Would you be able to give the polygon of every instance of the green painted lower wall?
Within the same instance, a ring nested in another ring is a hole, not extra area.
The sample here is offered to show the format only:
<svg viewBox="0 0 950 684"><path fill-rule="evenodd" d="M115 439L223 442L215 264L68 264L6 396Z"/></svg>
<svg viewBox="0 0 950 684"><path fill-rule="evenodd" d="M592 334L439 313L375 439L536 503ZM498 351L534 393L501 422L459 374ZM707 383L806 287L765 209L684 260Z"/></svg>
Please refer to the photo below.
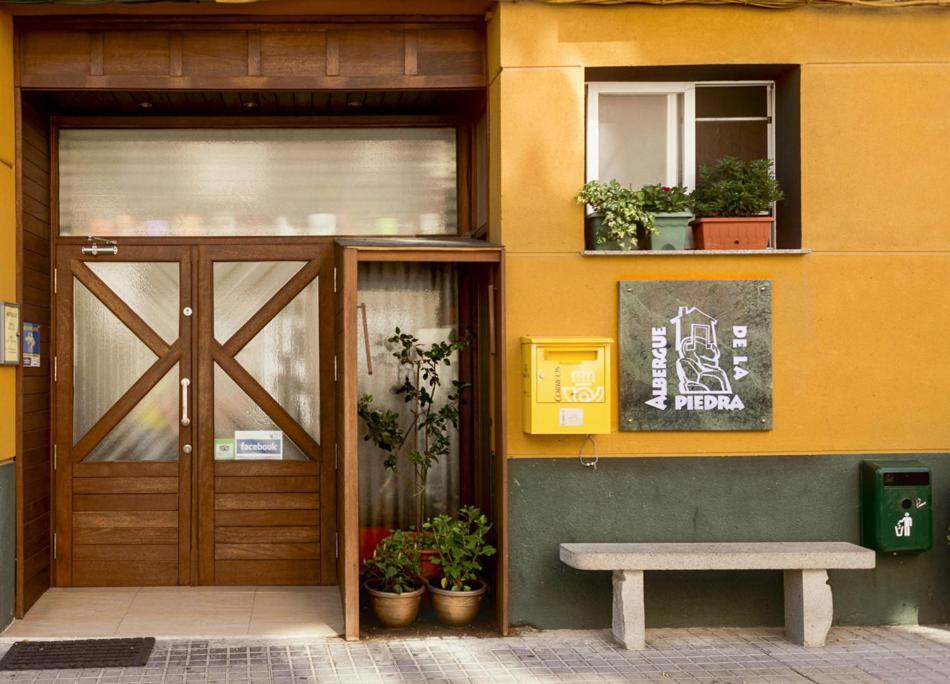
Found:
<svg viewBox="0 0 950 684"><path fill-rule="evenodd" d="M596 470L583 467L576 459L517 459L509 462L510 606L511 624L550 628L602 628L610 625L611 585L610 573L577 571L558 561L559 542L657 541L774 541L833 540L860 543L859 464L866 458L916 459L931 467L934 490L934 547L926 553L897 556L879 554L876 570L829 572L835 603L836 624L950 623L950 549L944 540L950 521L950 454L908 455L872 455L602 459ZM781 572L746 572L659 572L646 574L647 625L651 627L781 625L784 617Z"/></svg>

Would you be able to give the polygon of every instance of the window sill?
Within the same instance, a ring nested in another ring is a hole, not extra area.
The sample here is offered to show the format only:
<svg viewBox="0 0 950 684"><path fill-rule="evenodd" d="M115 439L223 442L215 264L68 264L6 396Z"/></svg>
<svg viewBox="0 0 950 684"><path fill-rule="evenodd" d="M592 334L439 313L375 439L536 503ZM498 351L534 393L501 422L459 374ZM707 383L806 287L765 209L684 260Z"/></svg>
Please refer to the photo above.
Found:
<svg viewBox="0 0 950 684"><path fill-rule="evenodd" d="M799 256L811 253L811 249L767 249L765 250L631 250L626 251L618 250L585 250L580 253L584 256L596 256L603 257L620 256L627 257L712 256Z"/></svg>

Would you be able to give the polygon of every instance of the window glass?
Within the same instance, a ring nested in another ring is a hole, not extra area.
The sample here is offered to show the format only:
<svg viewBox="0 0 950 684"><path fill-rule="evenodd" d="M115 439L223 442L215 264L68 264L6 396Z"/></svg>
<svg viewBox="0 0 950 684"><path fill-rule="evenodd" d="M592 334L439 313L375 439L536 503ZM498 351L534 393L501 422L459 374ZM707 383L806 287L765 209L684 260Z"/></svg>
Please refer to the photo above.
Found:
<svg viewBox="0 0 950 684"><path fill-rule="evenodd" d="M696 123L696 178L702 166L711 166L727 155L747 160L769 158L768 139L768 123L764 121L702 121Z"/></svg>
<svg viewBox="0 0 950 684"><path fill-rule="evenodd" d="M639 186L652 183L667 182L667 136L677 133L668 129L668 96L664 94L619 94L599 96L599 164L598 177L602 180L616 179L625 185Z"/></svg>
<svg viewBox="0 0 950 684"><path fill-rule="evenodd" d="M457 232L456 134L454 128L396 128L242 129L63 129L59 136L60 234L65 235L160 236L251 235L396 235L451 234Z"/></svg>
<svg viewBox="0 0 950 684"><path fill-rule="evenodd" d="M696 118L764 117L768 116L768 87L763 85L745 86L704 86L699 85L696 90Z"/></svg>

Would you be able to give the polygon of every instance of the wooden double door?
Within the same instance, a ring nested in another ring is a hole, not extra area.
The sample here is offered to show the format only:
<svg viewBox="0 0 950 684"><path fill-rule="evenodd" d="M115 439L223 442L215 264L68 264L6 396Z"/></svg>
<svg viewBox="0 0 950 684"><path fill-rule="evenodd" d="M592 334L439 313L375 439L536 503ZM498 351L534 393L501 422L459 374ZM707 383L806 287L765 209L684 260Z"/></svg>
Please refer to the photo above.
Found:
<svg viewBox="0 0 950 684"><path fill-rule="evenodd" d="M207 584L336 584L336 517L334 457L334 316L332 246L328 241L276 244L272 241L193 245L120 244L116 254L92 254L80 244L60 244L56 258L55 435L55 576L58 586L133 586Z"/></svg>

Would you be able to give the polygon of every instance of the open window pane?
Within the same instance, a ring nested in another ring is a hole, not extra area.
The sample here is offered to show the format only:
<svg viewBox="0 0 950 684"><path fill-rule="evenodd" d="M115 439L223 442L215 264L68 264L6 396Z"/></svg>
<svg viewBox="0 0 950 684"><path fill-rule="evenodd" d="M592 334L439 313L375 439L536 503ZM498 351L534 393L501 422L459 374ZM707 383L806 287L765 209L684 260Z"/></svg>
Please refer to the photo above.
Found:
<svg viewBox="0 0 950 684"><path fill-rule="evenodd" d="M711 166L724 157L731 156L746 160L764 159L769 157L768 133L768 123L764 121L728 121L696 122L696 174L698 179L700 169L704 166Z"/></svg>
<svg viewBox="0 0 950 684"><path fill-rule="evenodd" d="M668 94L620 94L599 96L599 132L598 157L599 161L598 178L604 180L617 179L622 184L637 187L647 184L668 182L668 135L678 135L678 131L669 131L668 112Z"/></svg>
<svg viewBox="0 0 950 684"><path fill-rule="evenodd" d="M253 235L395 235L448 234L457 233L457 173L455 128L230 129L63 129L59 136L60 229L62 235L164 236Z"/></svg>

